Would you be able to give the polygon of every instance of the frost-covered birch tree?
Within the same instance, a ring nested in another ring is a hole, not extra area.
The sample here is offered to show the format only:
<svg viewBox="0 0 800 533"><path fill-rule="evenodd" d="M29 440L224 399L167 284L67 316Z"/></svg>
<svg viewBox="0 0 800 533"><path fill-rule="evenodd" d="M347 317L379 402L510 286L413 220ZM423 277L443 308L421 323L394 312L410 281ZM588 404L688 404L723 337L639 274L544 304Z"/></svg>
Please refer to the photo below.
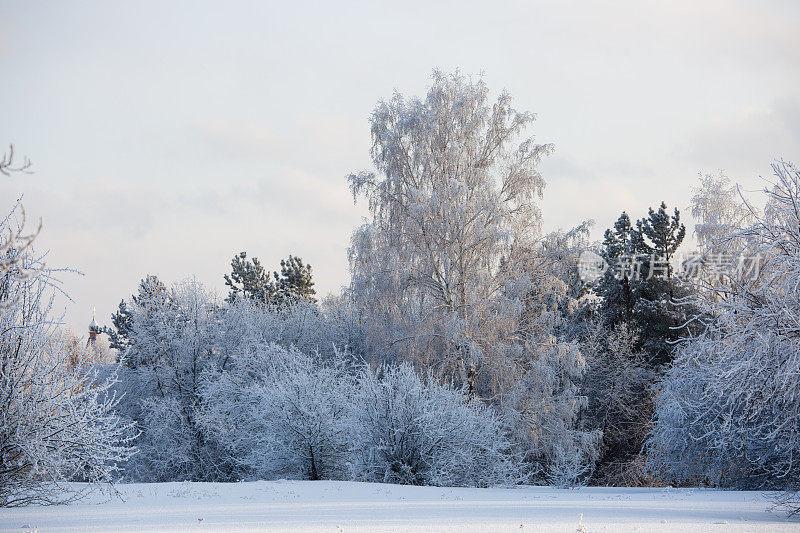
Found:
<svg viewBox="0 0 800 533"><path fill-rule="evenodd" d="M716 175L710 174L704 174L699 177L699 184L694 188L690 206L690 211L696 222L694 231L699 245L705 253L724 252L720 248L724 245L726 249L739 248L741 243L731 237L743 228L751 224L755 215L753 208L745 203L737 186L731 183L730 178L721 172Z"/></svg>
<svg viewBox="0 0 800 533"><path fill-rule="evenodd" d="M466 384L472 395L477 393L478 371L506 345L502 339L515 327L502 319L511 303L502 298L506 283L513 282L520 254L533 243L539 232L540 212L534 200L541 195L545 183L536 166L552 146L539 144L522 134L536 116L512 108L510 95L504 92L493 102L489 100L489 90L483 81L435 71L432 85L424 100L405 98L399 94L378 103L371 117L372 156L377 172L362 172L348 176L354 196L367 198L372 220L355 232L350 252L353 289L379 340L375 350L418 361Z"/></svg>
<svg viewBox="0 0 800 533"><path fill-rule="evenodd" d="M575 384L586 368L579 350L561 335L563 312L573 295L554 273L559 271L555 240L540 239L541 214L536 202L543 192L544 181L536 166L553 146L536 143L526 132L536 116L512 108L510 95L504 91L493 102L483 81L435 71L425 99L407 99L399 94L378 103L370 119L373 143L371 152L376 172L362 172L348 176L354 196L367 199L372 219L354 233L350 250L351 296L368 332L365 353L374 360L410 361L439 377L465 387L469 397L482 399L515 412L520 446L532 447L521 453L540 463L553 458L552 449L590 458L593 439L581 433L570 434L583 403Z"/></svg>

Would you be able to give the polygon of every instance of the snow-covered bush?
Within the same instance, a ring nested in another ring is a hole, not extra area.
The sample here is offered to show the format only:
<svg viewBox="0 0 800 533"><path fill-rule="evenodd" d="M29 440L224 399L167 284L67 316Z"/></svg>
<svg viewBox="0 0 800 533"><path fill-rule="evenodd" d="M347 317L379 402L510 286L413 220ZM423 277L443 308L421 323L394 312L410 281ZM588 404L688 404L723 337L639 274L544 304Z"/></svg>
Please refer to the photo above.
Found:
<svg viewBox="0 0 800 533"><path fill-rule="evenodd" d="M524 367L518 370L519 375L513 386L505 393L501 406L505 421L513 438L514 448L523 458L525 467L533 479L552 483L562 486L572 486L586 481L599 454L598 446L602 433L596 430L584 430L577 427L578 417L587 404L587 398L580 394L579 385L586 369L586 363L576 344L557 343L552 338L550 344L544 344Z"/></svg>
<svg viewBox="0 0 800 533"><path fill-rule="evenodd" d="M70 339L62 336L52 315L54 271L46 269L26 239L21 237L21 225L14 211L0 223L0 300L3 304L0 310L0 507L66 501L77 496L69 486L57 482L71 480L97 482L110 482L118 471L117 464L127 459L134 450L129 446L131 430L114 412L116 398L108 392L114 378L102 380L94 369L71 356L74 352Z"/></svg>
<svg viewBox="0 0 800 533"><path fill-rule="evenodd" d="M355 400L352 406L355 422L354 477L361 480L407 484L485 486L520 481L518 466L500 422L488 407L466 397L464 391L436 383L432 376L419 377L408 363L397 366L382 366L376 373L365 367L359 375Z"/></svg>
<svg viewBox="0 0 800 533"><path fill-rule="evenodd" d="M351 346L361 344L361 332L355 331L350 308L341 299L328 297L322 308L313 303L302 301L280 306L264 306L250 299L242 298L238 299L225 308L220 317L219 331L216 341L221 358L224 362L227 353L247 349L246 345L254 346L266 343L272 343L288 348L292 347L303 353L327 359L335 358L337 353L351 352Z"/></svg>
<svg viewBox="0 0 800 533"><path fill-rule="evenodd" d="M760 267L733 273L716 285L707 287L694 301L708 316L704 330L681 345L676 359L658 390L656 400L656 422L649 444L650 467L679 484L704 483L716 486L751 488L768 487L796 489L800 478L800 310L800 171L789 163L780 162L773 165L777 181L767 192L768 200L764 215L746 230L730 235L731 241L739 240L758 251Z"/></svg>
<svg viewBox="0 0 800 533"><path fill-rule="evenodd" d="M193 278L169 288L153 275L143 279L136 295L119 307L125 311L124 327L114 332L123 352L124 369L116 388L124 398L118 410L138 426L141 434L137 440L141 452L125 466L129 478L145 481L192 480L231 480L245 475L310 477L319 476L344 476L337 460L325 458L329 450L316 451L316 437L306 435L310 444L297 453L290 439L291 421L287 419L279 436L277 418L289 416L290 389L326 383L326 388L302 395L302 401L319 402L319 406L335 406L331 398L319 394L347 391L347 378L342 369L348 339L345 329L308 301L270 308L243 297L229 304L220 302ZM228 427L218 414L227 409L230 420L253 409L265 418L250 419L247 433L240 424ZM307 465L300 466L302 454L315 456ZM262 439L261 447L251 445L248 439ZM322 380L324 372L334 372L332 379ZM272 432L259 433L265 423ZM280 447L291 451L281 457ZM332 387L333 380L339 380L341 387Z"/></svg>
<svg viewBox="0 0 800 533"><path fill-rule="evenodd" d="M600 455L592 478L599 483L623 486L651 484L651 479L641 467L641 454L653 414L653 406L651 388L658 376L648 363L645 353L635 351L636 336L625 322L621 322L611 330L599 320L588 324L583 347L589 364L583 389L589 401L584 417L585 423L602 431Z"/></svg>
<svg viewBox="0 0 800 533"><path fill-rule="evenodd" d="M136 443L141 451L125 466L128 477L144 481L190 480L224 480L230 478L230 466L225 463L216 442L206 436L197 419L202 403L201 378L205 373L221 364L216 348L220 309L209 292L196 279L189 279L168 289L155 276L149 276L140 284L139 293L131 305L132 327L128 346L122 356L126 367L120 374L119 390L127 394L120 406L120 412L134 421L141 433Z"/></svg>
<svg viewBox="0 0 800 533"><path fill-rule="evenodd" d="M205 384L203 422L206 429L220 442L224 442L231 459L242 468L242 474L263 478L285 477L299 479L346 479L352 427L347 407L352 400L352 378L342 357L324 358L305 354L296 349L267 343L233 354L219 373L208 376Z"/></svg>

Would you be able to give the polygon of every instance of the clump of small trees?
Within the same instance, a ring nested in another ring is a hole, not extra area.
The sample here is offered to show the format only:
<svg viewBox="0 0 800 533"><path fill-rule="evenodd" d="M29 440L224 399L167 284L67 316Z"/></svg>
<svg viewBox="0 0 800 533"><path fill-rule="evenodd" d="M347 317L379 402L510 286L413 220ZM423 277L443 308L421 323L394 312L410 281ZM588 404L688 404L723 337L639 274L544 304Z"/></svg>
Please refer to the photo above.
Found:
<svg viewBox="0 0 800 533"><path fill-rule="evenodd" d="M120 371L119 390L127 395L116 409L141 430L136 442L140 452L126 464L126 476L143 481L181 479L229 481L248 478L365 479L420 484L486 485L519 479L520 471L497 413L470 398L461 389L418 376L410 366L385 365L376 372L349 352L338 324L317 314L311 335L330 340L329 351L317 350L315 343L296 342L308 329L292 315L306 316L309 311L302 303L278 311L246 297L223 308L194 279L168 289L151 277L143 280L134 304L129 307L133 327L126 354L130 357ZM141 354L158 354L158 359ZM280 328L286 336L274 334Z"/></svg>

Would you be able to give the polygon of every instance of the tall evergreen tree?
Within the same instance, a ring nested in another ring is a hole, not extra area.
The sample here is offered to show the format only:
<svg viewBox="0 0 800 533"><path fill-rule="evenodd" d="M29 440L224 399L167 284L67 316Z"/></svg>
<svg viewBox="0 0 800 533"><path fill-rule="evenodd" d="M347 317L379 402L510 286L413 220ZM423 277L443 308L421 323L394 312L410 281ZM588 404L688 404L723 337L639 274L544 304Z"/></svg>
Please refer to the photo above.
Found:
<svg viewBox="0 0 800 533"><path fill-rule="evenodd" d="M654 409L651 391L664 364L672 359L674 343L681 334L679 327L686 323L690 310L675 303L675 299L685 295L685 289L673 272L671 263L685 236L685 229L677 209L670 215L663 201L657 210L649 209L648 216L633 223L624 211L611 229L606 230L601 253L610 266L598 285L598 291L603 298L601 309L602 322L588 332L585 342L587 352L592 354L590 377L587 382L590 400L589 426L603 430L601 456L594 473L595 480L601 483L626 484L648 483L648 478L639 455L646 437Z"/></svg>
<svg viewBox="0 0 800 533"><path fill-rule="evenodd" d="M120 300L117 312L111 315L113 328L103 327L102 332L108 334L110 341L109 346L123 353L130 347L134 328L134 314L131 307L142 306L149 309L154 305L147 303L152 301L165 302L168 298L167 287L156 275L148 275L139 282L137 294L131 296L130 301ZM125 360L125 364L129 366L137 366L129 356Z"/></svg>
<svg viewBox="0 0 800 533"><path fill-rule="evenodd" d="M300 301L304 301L312 303L316 303L314 296L317 293L313 287L314 283L312 279L312 266L304 263L302 258L290 255L287 260L281 260L281 273L273 272L275 281L276 293L275 297L279 304L288 304Z"/></svg>
<svg viewBox="0 0 800 533"><path fill-rule="evenodd" d="M623 212L615 223L613 229L606 229L604 236L602 255L610 266L601 280L598 288L600 293L604 297L602 310L605 320L609 326L615 326L622 322L630 323L633 311L634 299L631 287L631 272L623 270L625 262L636 256L635 242L639 239L627 213Z"/></svg>
<svg viewBox="0 0 800 533"><path fill-rule="evenodd" d="M602 313L607 326L612 328L624 322L634 331L638 341L636 349L645 351L651 363L657 367L669 361L673 350L673 343L680 335L679 327L685 323L691 310L675 304L675 299L685 295L686 290L675 277L672 264L677 251L685 237L686 231L677 209L670 215L663 201L657 211L650 207L648 216L637 221L634 228L627 213L622 213L613 228L606 230L602 253L610 266L597 288L603 297Z"/></svg>
<svg viewBox="0 0 800 533"><path fill-rule="evenodd" d="M618 219L614 224L614 228L605 230L603 245L603 254L606 260L616 260L625 255L631 255L635 253L634 244L635 240L634 229L628 214L624 210Z"/></svg>
<svg viewBox="0 0 800 533"><path fill-rule="evenodd" d="M254 257L251 261L247 259L247 253L243 251L234 257L231 262L231 274L224 276L226 286L230 287L229 295L227 301L232 302L243 296L257 301L266 303L270 302L276 291L275 283L258 259Z"/></svg>
<svg viewBox="0 0 800 533"><path fill-rule="evenodd" d="M692 312L688 306L677 304L676 300L688 296L688 289L674 275L672 261L686 234L685 226L680 222L680 214L677 208L671 216L668 212L666 204L662 202L658 210L650 208L648 217L638 220L635 234L635 246L641 262L641 271L640 280L636 288L634 315L635 328L640 339L640 349L644 350L649 356L651 364L658 368L672 360L674 349L674 344L682 335L681 327L686 323Z"/></svg>
<svg viewBox="0 0 800 533"><path fill-rule="evenodd" d="M127 304L124 299L119 303L117 312L113 313L111 317L113 327L104 326L101 331L109 336L109 347L123 352L130 344L130 335L133 325L132 313L128 308Z"/></svg>
<svg viewBox="0 0 800 533"><path fill-rule="evenodd" d="M685 237L686 231L685 227L680 221L680 213L676 207L672 216L668 214L666 204L663 200L657 212L649 208L649 217L637 220L637 230L633 234L636 251L641 254L650 256L646 263L649 268L658 270L648 277L661 277L669 280L672 276L672 269L671 262L677 250Z"/></svg>

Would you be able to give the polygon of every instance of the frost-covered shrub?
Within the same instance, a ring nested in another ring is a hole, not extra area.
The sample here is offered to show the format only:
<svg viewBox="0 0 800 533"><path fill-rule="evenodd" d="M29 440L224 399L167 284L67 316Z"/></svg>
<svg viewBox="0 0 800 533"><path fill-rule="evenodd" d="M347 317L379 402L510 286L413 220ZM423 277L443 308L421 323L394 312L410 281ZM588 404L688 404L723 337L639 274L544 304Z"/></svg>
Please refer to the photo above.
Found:
<svg viewBox="0 0 800 533"><path fill-rule="evenodd" d="M774 487L797 490L800 471L800 297L800 172L789 163L781 162L773 166L778 183L767 192L768 200L764 216L749 228L731 235L728 242L744 242L747 249L756 249L760 255L760 269L736 272L705 288L695 301L708 317L703 332L684 341L655 398L656 420L649 443L650 467L679 484L705 483L716 486L748 488Z"/></svg>
<svg viewBox="0 0 800 533"><path fill-rule="evenodd" d="M294 348L287 349L275 344L266 344L233 356L218 375L210 376L205 385L203 425L219 442L223 442L231 460L240 466L243 474L263 478L285 477L299 479L346 479L349 450L349 440L352 430L347 405L352 399L352 380L342 357L322 358L305 354Z"/></svg>
<svg viewBox="0 0 800 533"><path fill-rule="evenodd" d="M622 322L612 329L598 321L588 323L582 349L587 353L588 367L583 389L589 401L583 417L584 425L602 430L602 440L600 444L600 455L593 474L593 481L617 486L652 485L652 480L641 467L642 461L641 452L648 434L653 413L653 406L651 389L658 376L647 362L646 353L634 351L638 339L626 323Z"/></svg>
<svg viewBox="0 0 800 533"><path fill-rule="evenodd" d="M76 487L57 483L63 481L110 482L118 472L117 464L126 460L134 450L130 445L131 428L114 413L116 398L108 391L114 381L114 372L104 380L89 363L74 357L74 345L56 326L56 321L51 315L53 290L56 284L53 271L46 268L30 246L32 241L21 236L22 224L17 218L16 209L0 223L0 507L66 501L78 495L72 490Z"/></svg>
<svg viewBox="0 0 800 533"><path fill-rule="evenodd" d="M577 429L577 418L586 405L588 399L580 394L579 383L586 370L586 363L576 344L552 342L543 346L521 372L514 385L505 395L502 404L504 420L513 439L514 449L522 456L524 466L532 479L564 486L572 486L585 481L598 457L601 432Z"/></svg>
<svg viewBox="0 0 800 533"><path fill-rule="evenodd" d="M130 309L132 319L129 342L122 358L126 368L120 375L119 391L127 394L120 406L120 413L134 421L141 434L136 441L140 451L125 467L128 477L143 481L194 480L231 480L232 472L220 453L218 444L205 433L198 420L203 398L202 377L221 364L217 346L221 310L210 293L196 279L189 279L168 288L153 276L148 276L142 283Z"/></svg>
<svg viewBox="0 0 800 533"><path fill-rule="evenodd" d="M466 398L461 390L436 383L431 376L420 378L410 365L382 366L377 373L365 368L359 375L355 400L352 406L355 422L354 477L361 480L407 484L485 486L516 481L519 477L516 462L498 419L487 407Z"/></svg>
<svg viewBox="0 0 800 533"><path fill-rule="evenodd" d="M227 308L222 319L218 342L221 350L237 349L241 343L272 343L288 348L292 347L303 353L317 355L325 359L335 357L336 353L349 350L350 345L357 341L349 330L342 304L336 302L322 309L312 303L300 301L290 305L267 307L247 299L239 299Z"/></svg>
<svg viewBox="0 0 800 533"><path fill-rule="evenodd" d="M137 425L139 453L125 465L127 478L143 481L192 480L232 480L246 475L311 477L320 476L342 476L340 468L324 457L329 451L317 451L313 436L306 435L309 442L297 453L315 456L305 467L291 462L298 457L290 440L291 421L287 418L279 436L277 419L289 417L290 390L330 382L320 377L335 368L342 379L339 387L330 386L322 392L331 393L348 389L339 348L348 346L348 337L338 321L330 320L319 308L305 301L279 307L266 307L243 297L227 306L192 278L168 288L153 275L143 280L136 295L122 305L126 315L125 327L115 332L123 353L124 368L116 388L122 398L118 413ZM216 411L229 409L230 420L243 413L234 409L254 410L276 420L258 419L248 420L253 437L246 435L242 425L226 429L224 419L208 419ZM331 407L331 398L314 391L301 394L303 399ZM223 396L219 388L225 383L236 383L240 389ZM261 447L250 445L249 439L268 439ZM259 424L268 424L270 431L257 436ZM280 448L293 449L288 456L281 456ZM317 380L303 384L301 379ZM240 397L246 390L250 397ZM285 401L277 401L282 393Z"/></svg>

